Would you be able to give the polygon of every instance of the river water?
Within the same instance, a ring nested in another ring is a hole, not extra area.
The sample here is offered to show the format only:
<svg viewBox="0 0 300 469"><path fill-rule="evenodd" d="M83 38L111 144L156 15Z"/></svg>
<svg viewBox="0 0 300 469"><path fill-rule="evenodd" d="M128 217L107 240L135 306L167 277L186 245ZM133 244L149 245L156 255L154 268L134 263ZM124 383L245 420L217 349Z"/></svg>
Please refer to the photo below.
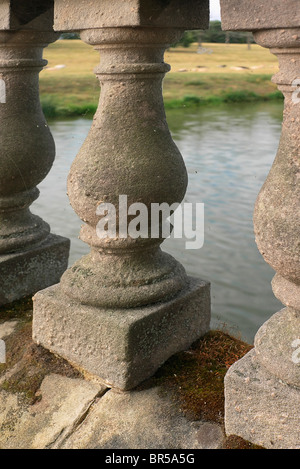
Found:
<svg viewBox="0 0 300 469"><path fill-rule="evenodd" d="M256 247L253 231L252 216L255 200L275 157L280 137L282 117L282 103L264 103L209 107L194 110L184 109L168 112L167 117L173 137L184 158L189 176L189 184L185 202L205 203L205 238L203 247L198 250L185 250L185 240L171 239L165 241L162 248L178 259L185 267L188 274L210 281L212 285L212 327L221 327L249 342L253 342L254 335L261 325L283 306L274 298L270 284L274 272L264 261ZM72 162L89 131L91 120L83 118L49 121L57 148L57 157L51 172L39 187L41 192L40 198L33 204L32 211L38 214L50 224L53 232L71 238L71 249L70 264L89 251L89 247L78 239L81 222L70 206L66 193L66 180Z"/></svg>

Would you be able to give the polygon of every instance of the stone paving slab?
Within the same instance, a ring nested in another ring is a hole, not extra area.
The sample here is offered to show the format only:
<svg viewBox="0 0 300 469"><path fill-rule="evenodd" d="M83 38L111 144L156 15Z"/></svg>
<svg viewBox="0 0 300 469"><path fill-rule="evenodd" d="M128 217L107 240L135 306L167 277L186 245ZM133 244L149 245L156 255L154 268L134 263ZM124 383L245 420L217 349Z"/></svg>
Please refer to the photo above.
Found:
<svg viewBox="0 0 300 469"><path fill-rule="evenodd" d="M65 449L113 449L117 448L128 449L216 449L221 448L224 441L224 436L221 427L217 424L200 421L190 421L183 415L178 406L169 396L163 395L159 386L144 390L119 393L112 390L108 391L98 402L93 405L89 414L82 424L65 442L61 447Z"/></svg>
<svg viewBox="0 0 300 469"><path fill-rule="evenodd" d="M90 382L78 379L71 379L59 375L51 374L44 379L40 390L41 400L32 406L26 404L20 395L11 394L4 391L0 391L0 449L41 449L54 448L62 442L71 434L79 423L84 417L95 398L104 392L105 388Z"/></svg>
<svg viewBox="0 0 300 469"><path fill-rule="evenodd" d="M221 425L202 421L191 421L186 418L172 394L160 387L147 382L142 389L129 392L122 392L109 389L91 376L72 378L53 372L48 372L41 385L32 404L24 394L4 390L0 390L0 449L172 449L213 449L222 447L224 435ZM24 334L23 346L24 352L22 358L1 375L0 384L16 376L26 367L26 373L32 374L36 373L34 362L29 367L27 362L30 358L30 344ZM15 341L17 332L23 327L19 320L8 320L0 324L0 337L6 340L11 336Z"/></svg>
<svg viewBox="0 0 300 469"><path fill-rule="evenodd" d="M68 364L44 349L33 344L31 336L32 332L30 315L13 316L10 310L8 316L3 315L0 327L0 334L7 344L8 362L0 375L0 449L74 449L78 448L93 449L200 449L231 448L233 443L225 438L223 424L206 421L204 417L187 414L186 410L181 409L182 402L173 388L158 376L145 382L133 391L123 392L110 389L106 387L92 375L82 374ZM191 352L183 352L182 357L190 356ZM17 354L12 353L14 349L20 349ZM165 372L168 377L171 369Z"/></svg>
<svg viewBox="0 0 300 469"><path fill-rule="evenodd" d="M202 421L191 421L186 418L171 397L162 393L160 387L155 387L141 391L119 392L107 389L98 384L79 379L71 379L59 375L51 374L44 379L40 391L41 400L32 406L28 405L20 394L12 394L4 391L0 391L0 449L215 449L222 448L225 436L220 425Z"/></svg>

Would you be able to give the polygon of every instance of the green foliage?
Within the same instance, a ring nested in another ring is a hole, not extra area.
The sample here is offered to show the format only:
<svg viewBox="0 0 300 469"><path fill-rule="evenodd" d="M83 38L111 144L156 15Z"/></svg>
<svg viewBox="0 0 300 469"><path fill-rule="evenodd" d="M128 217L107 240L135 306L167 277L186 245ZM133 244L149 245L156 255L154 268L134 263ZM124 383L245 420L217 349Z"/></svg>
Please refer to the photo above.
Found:
<svg viewBox="0 0 300 469"><path fill-rule="evenodd" d="M60 39L69 39L73 40L76 39L80 39L80 34L75 32L70 32L66 33L62 33L60 37Z"/></svg>
<svg viewBox="0 0 300 469"><path fill-rule="evenodd" d="M179 44L186 48L190 46L190 44L194 43L197 40L195 36L195 32L193 31L185 31L185 32Z"/></svg>
<svg viewBox="0 0 300 469"><path fill-rule="evenodd" d="M224 92L221 96L208 96L201 98L197 96L190 95L185 97L181 99L174 99L165 101L165 107L167 110L184 108L193 107L198 107L202 105L218 105L224 103L230 104L234 104L250 102L270 101L277 100L282 100L283 96L281 92L276 91L267 95L260 95L254 92L245 90L237 90L233 91Z"/></svg>
<svg viewBox="0 0 300 469"><path fill-rule="evenodd" d="M224 103L236 103L281 100L283 99L283 95L279 90L265 95L260 95L254 92L246 90L234 90L232 91L225 92L220 95L200 97L195 95L187 95L182 98L165 100L165 107L167 110L184 108L197 107L204 105L216 105ZM58 101L51 96L43 96L41 102L44 115L48 118L71 117L92 117L95 113L97 109L97 103L89 103L77 105L70 103L69 104Z"/></svg>
<svg viewBox="0 0 300 469"><path fill-rule="evenodd" d="M254 43L253 35L248 32L242 32L236 31L230 32L226 32L222 30L221 22L217 20L215 21L211 21L209 29L204 31L200 31L196 30L192 31L186 31L181 39L177 45L185 47L189 47L193 43L202 43L200 42L209 43L243 43L245 44L250 43Z"/></svg>
<svg viewBox="0 0 300 469"><path fill-rule="evenodd" d="M223 30L222 32L221 22L219 21L212 21L211 20L209 29L203 32L201 36L203 42L212 43L225 43L226 41L226 34Z"/></svg>
<svg viewBox="0 0 300 469"><path fill-rule="evenodd" d="M246 102L257 101L261 99L256 93L251 91L245 90L237 90L233 91L230 91L224 94L223 100L227 103L235 103Z"/></svg>
<svg viewBox="0 0 300 469"><path fill-rule="evenodd" d="M97 103L74 104L70 102L66 104L62 101L52 95L46 96L41 96L41 102L42 108L44 115L48 118L71 117L92 117L95 113L97 109Z"/></svg>

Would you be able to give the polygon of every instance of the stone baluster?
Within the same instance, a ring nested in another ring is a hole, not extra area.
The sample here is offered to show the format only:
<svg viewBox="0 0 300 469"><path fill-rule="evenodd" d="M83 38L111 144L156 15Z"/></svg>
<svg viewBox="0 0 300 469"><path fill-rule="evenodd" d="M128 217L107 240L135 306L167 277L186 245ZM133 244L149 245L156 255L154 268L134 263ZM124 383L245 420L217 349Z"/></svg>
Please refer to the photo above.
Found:
<svg viewBox="0 0 300 469"><path fill-rule="evenodd" d="M63 275L60 285L37 294L35 298L33 337L35 341L88 372L96 375L109 385L122 389L130 389L154 373L159 366L174 353L187 347L208 330L210 319L209 284L187 276L183 266L160 249L163 239L153 238L147 235L129 236L126 231L133 220L129 215L126 221L128 207L141 202L150 215L152 203L181 203L186 190L187 176L183 159L172 139L167 125L162 96L162 80L169 67L163 60L165 48L179 39L185 27L205 27L208 19L208 1L192 1L199 16L193 23L183 1L181 6L174 0L164 7L158 2L132 1L130 6L121 0L114 2L114 6L95 0L89 3L89 12L85 12L84 2L74 0L66 7L65 2L56 1L55 29L81 31L81 38L100 52L101 62L96 72L101 84L100 102L89 134L72 166L68 182L68 192L73 208L85 223L81 231L81 239L90 245L91 252L77 262ZM116 230L114 238L100 238L97 229L99 221L99 207L104 203L116 208Z"/></svg>
<svg viewBox="0 0 300 469"><path fill-rule="evenodd" d="M256 42L278 56L280 71L273 79L285 96L284 115L282 133L277 156L257 199L254 214L254 222L256 241L259 249L265 260L277 272L272 283L274 294L286 307L270 318L256 334L253 350L230 369L226 377L226 430L228 434L236 434L252 442L267 448L299 448L300 408L300 186L300 103L299 95L300 71L300 27L299 6L297 1L282 2L278 0L269 5L256 0L250 4L245 1L239 2L222 0L222 20L224 29L234 29L253 30Z"/></svg>
<svg viewBox="0 0 300 469"><path fill-rule="evenodd" d="M33 201L37 199L39 192L36 186L44 179L52 166L55 154L55 144L42 112L39 100L39 73L47 62L42 58L43 48L58 38L58 34L53 31L53 4L44 2L40 12L38 6L30 17L19 16L24 6L23 2L4 2L1 11L7 6L6 15L0 17L0 81L1 85L0 120L1 124L0 137L1 158L0 191L0 304L5 304L34 293L58 282L67 265L69 250L69 240L50 234L50 226L39 217L32 214L29 208Z"/></svg>

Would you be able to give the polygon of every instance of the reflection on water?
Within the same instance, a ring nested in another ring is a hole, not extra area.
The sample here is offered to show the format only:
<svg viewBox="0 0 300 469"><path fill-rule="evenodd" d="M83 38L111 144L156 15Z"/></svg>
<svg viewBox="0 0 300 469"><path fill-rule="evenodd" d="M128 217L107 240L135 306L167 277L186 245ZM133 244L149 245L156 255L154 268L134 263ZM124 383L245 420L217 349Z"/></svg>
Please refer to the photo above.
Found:
<svg viewBox="0 0 300 469"><path fill-rule="evenodd" d="M183 264L189 274L208 280L212 283L212 328L223 323L234 333L241 332L242 338L252 342L255 333L262 323L283 306L273 296L270 284L274 272L263 260L256 247L253 233L252 214L255 200L271 166L276 153L281 129L282 104L274 104L210 107L193 111L189 110L172 111L168 113L168 122L175 141L184 157L189 176L189 185L185 202L203 202L205 206L205 243L201 250L185 250L185 240L166 240L163 247ZM49 123L56 141L57 157L52 171L40 186L41 196L33 206L33 212L43 217L51 226L53 232L69 237L72 242L70 264L89 251L89 247L78 239L81 222L70 206L66 193L66 181L70 166L89 130L92 121L84 119L54 121Z"/></svg>

